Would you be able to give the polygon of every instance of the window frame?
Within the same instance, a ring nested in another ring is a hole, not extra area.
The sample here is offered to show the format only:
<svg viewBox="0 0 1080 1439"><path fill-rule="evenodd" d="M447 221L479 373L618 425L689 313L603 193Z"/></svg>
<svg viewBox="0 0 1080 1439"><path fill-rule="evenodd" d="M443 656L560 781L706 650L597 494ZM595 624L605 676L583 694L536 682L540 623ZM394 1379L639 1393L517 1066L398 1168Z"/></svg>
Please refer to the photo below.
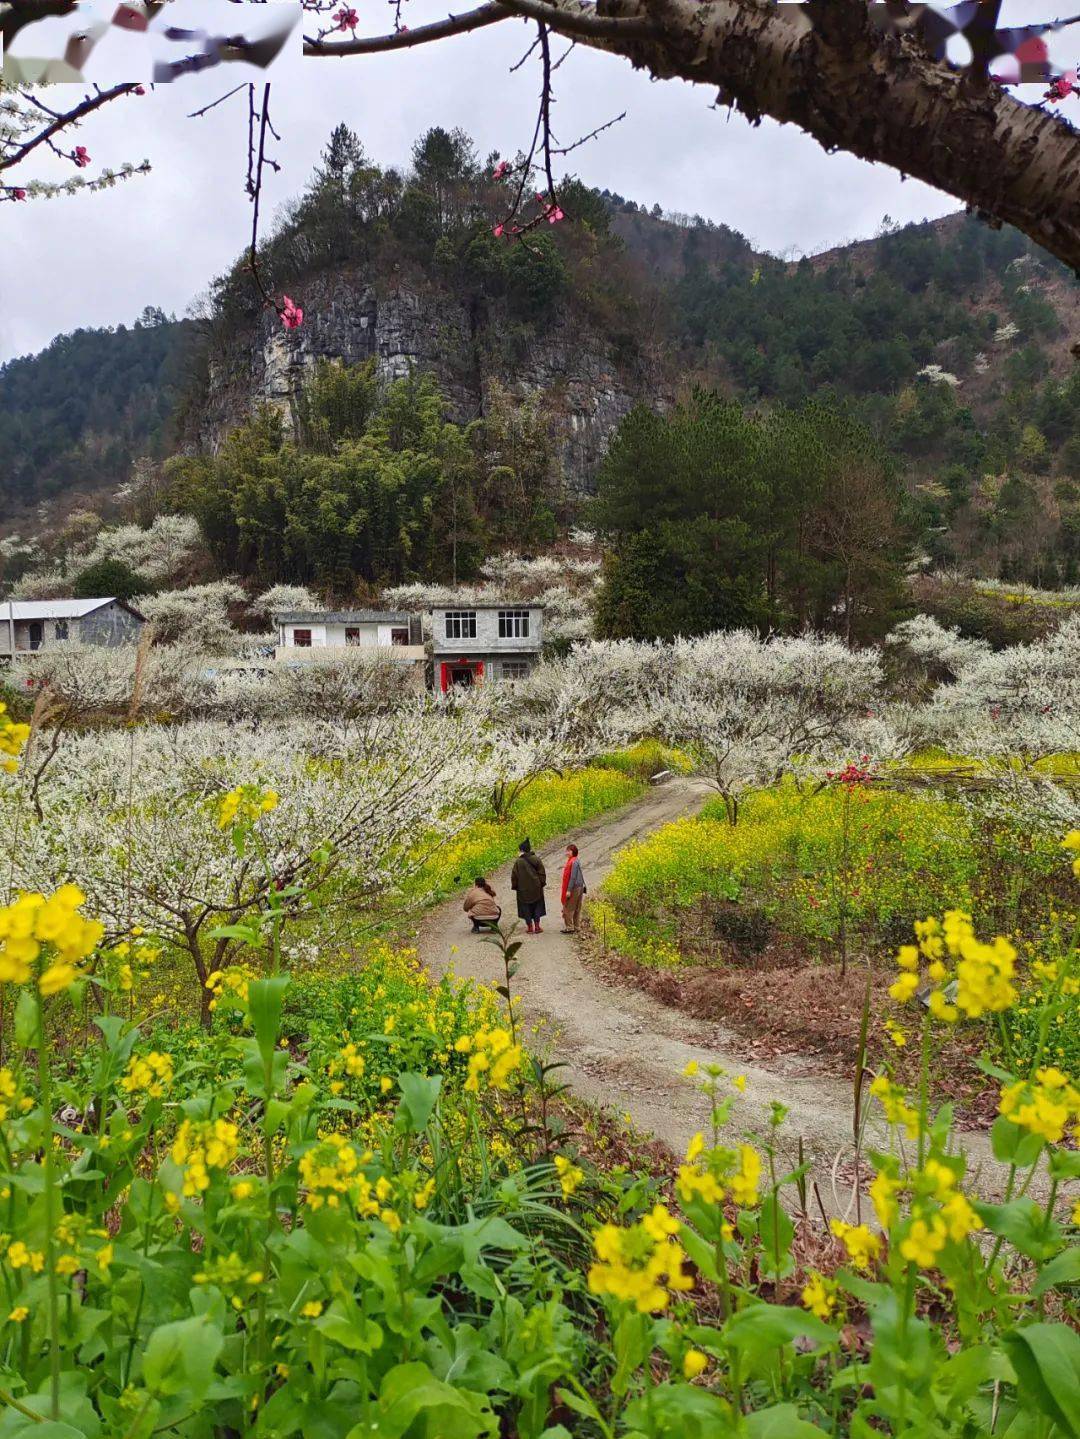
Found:
<svg viewBox="0 0 1080 1439"><path fill-rule="evenodd" d="M300 628L294 627L291 632L293 647L302 648L313 648L312 641L313 637L311 628Z"/></svg>
<svg viewBox="0 0 1080 1439"><path fill-rule="evenodd" d="M477 635L477 610L463 609L449 609L444 612L444 637L448 640L476 639Z"/></svg>
<svg viewBox="0 0 1080 1439"><path fill-rule="evenodd" d="M518 607L497 610L498 636L501 639L526 639L531 638L531 613L529 609Z"/></svg>

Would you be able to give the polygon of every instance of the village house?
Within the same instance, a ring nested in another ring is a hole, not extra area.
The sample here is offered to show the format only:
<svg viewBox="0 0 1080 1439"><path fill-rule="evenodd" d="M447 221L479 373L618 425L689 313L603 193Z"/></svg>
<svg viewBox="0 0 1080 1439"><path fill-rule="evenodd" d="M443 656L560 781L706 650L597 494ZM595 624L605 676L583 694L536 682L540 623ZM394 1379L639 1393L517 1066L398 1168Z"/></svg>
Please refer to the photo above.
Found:
<svg viewBox="0 0 1080 1439"><path fill-rule="evenodd" d="M137 641L146 618L133 606L115 597L22 601L0 600L0 657L31 653L67 642L113 647Z"/></svg>
<svg viewBox="0 0 1080 1439"><path fill-rule="evenodd" d="M276 658L300 661L354 648L383 650L391 658L405 662L422 664L426 656L419 617L402 612L386 612L367 610L343 610L339 611L282 611L272 614L277 630Z"/></svg>
<svg viewBox="0 0 1080 1439"><path fill-rule="evenodd" d="M525 678L539 662L542 643L543 605L507 603L485 603L434 609L432 615L435 685L444 693L453 685L471 685L487 679L516 680Z"/></svg>

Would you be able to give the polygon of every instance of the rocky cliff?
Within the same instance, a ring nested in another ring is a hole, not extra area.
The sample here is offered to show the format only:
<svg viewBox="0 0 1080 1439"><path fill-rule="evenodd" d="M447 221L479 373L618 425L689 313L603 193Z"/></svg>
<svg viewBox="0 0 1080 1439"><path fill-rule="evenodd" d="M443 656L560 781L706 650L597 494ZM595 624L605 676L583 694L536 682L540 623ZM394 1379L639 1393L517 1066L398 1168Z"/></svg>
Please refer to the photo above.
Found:
<svg viewBox="0 0 1080 1439"><path fill-rule="evenodd" d="M505 302L461 293L421 276L377 276L353 269L314 276L303 288L304 323L299 330L286 332L271 311L209 348L205 396L189 411L193 417L189 440L200 448L215 449L225 434L259 402L279 407L292 424L299 391L318 358L331 358L354 364L375 358L380 374L389 380L403 377L413 366L434 373L449 402L452 418L463 422L483 417L495 382L523 401L537 396L550 422L568 492L588 493L612 432L639 399L656 405L667 389L660 357L640 342L604 334L597 323L567 303L553 308L541 322L527 324L515 318Z"/></svg>

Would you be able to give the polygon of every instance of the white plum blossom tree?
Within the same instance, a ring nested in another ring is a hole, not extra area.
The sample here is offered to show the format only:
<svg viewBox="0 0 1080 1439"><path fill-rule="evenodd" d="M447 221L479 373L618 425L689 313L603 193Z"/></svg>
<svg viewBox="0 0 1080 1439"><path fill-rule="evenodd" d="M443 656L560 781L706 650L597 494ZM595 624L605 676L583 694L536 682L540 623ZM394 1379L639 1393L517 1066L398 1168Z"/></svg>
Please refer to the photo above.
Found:
<svg viewBox="0 0 1080 1439"><path fill-rule="evenodd" d="M188 956L201 989L204 1018L208 1013L207 978L231 961L241 947L237 937L212 932L251 920L284 893L289 902L277 912L291 924L313 914L330 923L345 909L354 915L390 895L446 837L456 832L478 807L486 775L477 712L419 702L345 731L339 726L294 717L286 724L236 725L216 721L94 730L66 737L38 794L38 814L27 802L26 779L0 787L0 831L20 837L7 856L6 888L51 890L70 879L78 882L113 940L139 925ZM241 783L274 793L277 804L259 817L253 842L238 846L220 808L223 797Z"/></svg>

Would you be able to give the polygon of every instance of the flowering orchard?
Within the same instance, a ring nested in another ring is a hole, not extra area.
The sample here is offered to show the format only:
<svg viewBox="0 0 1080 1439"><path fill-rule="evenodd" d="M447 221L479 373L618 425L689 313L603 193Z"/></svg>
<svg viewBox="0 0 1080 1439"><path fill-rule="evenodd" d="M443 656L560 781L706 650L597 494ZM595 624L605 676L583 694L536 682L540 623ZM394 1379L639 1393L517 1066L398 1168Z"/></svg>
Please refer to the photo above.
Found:
<svg viewBox="0 0 1080 1439"><path fill-rule="evenodd" d="M139 722L50 730L41 700L29 725L0 717L9 898L0 910L0 1282L0 1428L70 1435L342 1435L661 1439L693 1435L968 1435L998 1427L1055 1439L1076 1432L1076 1140L1080 1094L1055 1049L1059 1020L1076 1000L1075 938L1031 961L1012 935L984 943L949 895L976 911L986 873L978 814L958 802L881 790L865 762L827 774L816 768L866 724L876 659L835 674L831 657L746 641L743 693L780 708L762 766L796 771L775 790L747 796L749 768L710 769L716 732L684 734L694 760L724 777L708 833L740 885L777 874L766 838L810 870L827 870L832 846L849 846L825 902L793 885L787 907L825 947L858 867L877 855L886 874L863 917L884 934L929 906L945 911L897 951L889 1021L920 1060L910 1083L899 1051L862 1074L855 1103L880 1115L867 1190L828 1225L814 1220L812 1178L778 1106L766 1133L746 1134L739 1116L743 1077L697 1069L704 1122L681 1164L648 1168L600 1164L551 1067L531 1054L511 989L522 948L511 932L492 936L507 978L499 991L430 980L410 953L378 940L356 961L357 924L446 889L462 866L495 864L513 848L518 830L492 809L492 788L521 779L513 817L545 835L634 796L653 765L685 769L691 756L646 744L568 776L536 769L646 732L667 695L726 684L719 642L678 649L598 645L549 668L533 687L446 703L403 699L282 720ZM981 1196L933 1085L944 1035L986 1024L999 1039L988 1069L1000 1097L992 1137L1006 1192ZM1001 912L1035 916L1039 891L1072 901L1074 836L1034 848L1028 885ZM673 879L693 884L693 843L673 867ZM581 700L603 686L611 708L601 720ZM744 717L731 708L728 727L749 754Z"/></svg>
<svg viewBox="0 0 1080 1439"><path fill-rule="evenodd" d="M1080 1092L1038 1053L1029 1072L1003 1076L994 1150L1010 1174L1004 1203L980 1200L930 1090L936 1028L1013 1002L1006 942L982 944L956 915L920 927L915 963L940 987L957 980L956 1014L926 1010L917 1095L881 1075L870 1086L893 1140L877 1154L865 1212L815 1227L807 1216L806 1166L792 1165L781 1105L767 1133L751 1140L738 1131L742 1077L689 1065L709 1119L661 1195L653 1178L599 1170L549 1123L548 1075L524 1053L512 1007L494 993L431 983L407 956L378 952L359 975L327 984L290 981L269 945L251 947L257 971L222 990L211 1032L158 1030L122 1019L125 995L93 963L102 928L85 917L86 897L73 886L0 909L0 962L16 1020L8 1065L0 1071L4 1175L0 1271L6 1288L1 1399L11 1431L44 1423L56 1434L179 1434L330 1435L635 1436L895 1433L963 1436L1033 1419L1046 1439L1074 1433L1080 1340L1069 1322L1080 1214L1057 1200L1080 1170L1065 1140L1080 1118ZM77 1056L57 1048L56 1012L91 985L102 1007ZM248 834L272 811L251 791L227 806ZM1047 1200L1029 1197L1036 1170L1050 1179ZM498 938L511 973L519 944ZM899 954L900 979L915 972L907 949Z"/></svg>

